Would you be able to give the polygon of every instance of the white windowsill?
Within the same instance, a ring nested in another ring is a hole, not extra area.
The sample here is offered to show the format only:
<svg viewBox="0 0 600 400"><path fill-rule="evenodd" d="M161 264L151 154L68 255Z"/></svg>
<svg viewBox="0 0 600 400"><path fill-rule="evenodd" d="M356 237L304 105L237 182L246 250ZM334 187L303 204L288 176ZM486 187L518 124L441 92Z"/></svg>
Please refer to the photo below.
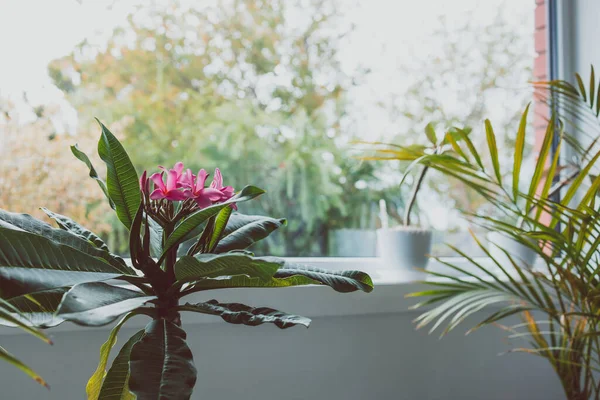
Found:
<svg viewBox="0 0 600 400"><path fill-rule="evenodd" d="M360 270L370 274L376 288L370 293L357 292L349 293L338 293L327 287L321 286L306 286L286 288L275 288L257 289L251 288L223 289L191 294L183 299L182 303L188 302L195 303L215 299L221 302L231 302L242 303L257 307L266 306L311 318L377 314L418 313L408 308L420 300L407 298L406 295L423 289L424 285L417 281L440 279L421 273L416 273L386 265L379 258L328 258L287 258L291 261L329 270ZM220 317L187 312L182 315L184 325L208 323L225 323ZM48 332L73 331L92 329L110 329L114 324L98 328L82 327L66 322L52 329ZM465 259L458 258L443 259L477 275L482 274ZM142 316L131 319L127 326L141 328L147 323L147 317ZM440 262L432 260L428 266L428 270L449 272ZM25 334L21 330L0 326L0 335ZM476 260L489 267L491 261L485 258Z"/></svg>

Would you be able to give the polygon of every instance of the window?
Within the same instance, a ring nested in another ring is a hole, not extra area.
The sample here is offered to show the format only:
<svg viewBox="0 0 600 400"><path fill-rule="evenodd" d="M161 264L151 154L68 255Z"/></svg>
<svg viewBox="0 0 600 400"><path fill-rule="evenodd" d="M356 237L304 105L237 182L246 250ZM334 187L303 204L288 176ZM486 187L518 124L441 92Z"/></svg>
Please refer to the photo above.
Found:
<svg viewBox="0 0 600 400"><path fill-rule="evenodd" d="M75 142L92 154L98 133L93 117L106 122L131 151L135 167L151 169L183 160L192 170L221 168L227 182L238 188L250 183L266 189L269 194L243 207L243 212L288 217L288 226L268 240L261 251L284 256L374 256L379 200L385 199L391 217L399 222L408 188L398 188L404 165L358 161L355 140L424 141L423 127L431 121L440 131L452 125L473 127L473 141L483 143L482 120L490 117L498 132L504 132L503 157L508 160L521 111L532 98L527 82L533 79L535 2L518 0L429 0L418 2L383 0L303 0L109 1L39 0L34 9L29 2L14 2L0 14L0 42L3 54L0 72L0 208L27 213L41 206L71 216L105 237L113 250L126 251L125 233L109 212L101 193L67 149ZM482 210L486 206L458 184L431 173L419 198L419 222L437 230L435 254L449 254L442 242L450 242L476 255L476 249L468 239L467 224L456 209Z"/></svg>

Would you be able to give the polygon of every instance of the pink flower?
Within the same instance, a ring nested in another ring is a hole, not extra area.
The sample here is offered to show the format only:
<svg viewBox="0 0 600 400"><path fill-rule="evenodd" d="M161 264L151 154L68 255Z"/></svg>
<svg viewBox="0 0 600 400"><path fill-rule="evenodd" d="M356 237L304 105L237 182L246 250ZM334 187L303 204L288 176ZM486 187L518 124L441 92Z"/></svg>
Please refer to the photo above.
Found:
<svg viewBox="0 0 600 400"><path fill-rule="evenodd" d="M213 204L213 202L220 201L224 196L222 192L212 187L206 188L204 187L208 174L205 169L201 169L196 177L195 184L192 185L184 191L186 197L194 199L194 200L200 208L205 208ZM188 174L192 176L191 171L188 170Z"/></svg>
<svg viewBox="0 0 600 400"><path fill-rule="evenodd" d="M149 195L151 200L166 199L172 201L181 201L186 199L185 195L182 191L178 190L178 173L176 169L167 170L167 181L166 186L163 180L164 171L162 174L156 173L149 178L155 183L155 190Z"/></svg>
<svg viewBox="0 0 600 400"><path fill-rule="evenodd" d="M184 181L181 179L185 178L183 174L184 166L183 162L176 162L172 170L167 170L166 168L162 166L158 166L158 168L167 174L171 171L175 171L176 173L176 181L177 185L175 185L179 188L184 186Z"/></svg>
<svg viewBox="0 0 600 400"><path fill-rule="evenodd" d="M234 193L234 188L230 186L223 187L223 180L222 175L219 169L220 168L216 168L214 177L210 187L219 190L223 194L222 201L228 200L229 198L233 197Z"/></svg>

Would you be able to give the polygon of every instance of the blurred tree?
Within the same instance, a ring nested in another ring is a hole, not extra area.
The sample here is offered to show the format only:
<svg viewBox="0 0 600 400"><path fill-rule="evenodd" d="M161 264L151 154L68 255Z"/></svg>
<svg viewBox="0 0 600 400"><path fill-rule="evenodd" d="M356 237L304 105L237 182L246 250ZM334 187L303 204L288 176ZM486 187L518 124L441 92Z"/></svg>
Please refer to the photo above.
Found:
<svg viewBox="0 0 600 400"><path fill-rule="evenodd" d="M356 78L342 73L336 54L339 41L350 27L342 26L341 12L331 0L294 1L286 0L221 0L216 5L187 7L176 1L164 8L144 3L129 17L127 25L114 30L106 46L96 46L86 40L71 54L49 64L49 75L84 119L80 125L89 130L89 117L96 116L107 122L125 121L124 140L138 169L158 164L169 165L180 159L193 169L220 167L228 183L238 188L246 184L254 184L265 188L269 193L254 209L245 211L288 217L291 224L269 243L271 253L300 256L325 254L328 223L327 218L335 209L338 215L347 215L340 177L345 174L338 166L344 164L350 167L358 162L344 160L344 147L338 142L341 135L340 120L346 117L345 94ZM370 175L356 179L375 179Z"/></svg>
<svg viewBox="0 0 600 400"><path fill-rule="evenodd" d="M90 179L80 179L80 175L73 173L74 158L69 150L69 145L73 144L74 138L67 135L57 134L51 120L51 115L57 111L55 107L46 106L44 111L39 110L36 120L29 122L19 121L14 105L0 97L0 172L0 208L14 212L29 213L40 219L47 219L45 213L38 209L43 206L55 212L68 215L85 225L92 224L100 232L106 232L110 227L101 218L110 209L97 194L97 185ZM97 138L82 134L76 138L81 145L90 148L95 146ZM93 159L96 165L100 164L100 159Z"/></svg>

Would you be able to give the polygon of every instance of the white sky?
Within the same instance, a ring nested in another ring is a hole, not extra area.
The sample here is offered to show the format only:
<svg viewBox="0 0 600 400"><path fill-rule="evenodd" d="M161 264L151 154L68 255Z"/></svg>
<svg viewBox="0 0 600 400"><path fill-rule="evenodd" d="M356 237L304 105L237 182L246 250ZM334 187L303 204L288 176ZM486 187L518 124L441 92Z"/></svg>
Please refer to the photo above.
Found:
<svg viewBox="0 0 600 400"><path fill-rule="evenodd" d="M94 42L109 37L112 28L122 23L137 1L127 0L0 0L0 95L18 102L25 90L30 101L35 104L58 101L62 96L51 84L45 68L51 60L67 54L84 38L92 38ZM360 62L371 60L376 73L371 76L369 86L376 91L388 85L390 79L403 79L395 74L396 66L407 56L411 41L422 43L440 15L445 14L449 19L459 21L466 10L475 9L482 20L491 17L502 0L342 0L350 20L357 24L350 47L341 51L342 63L350 69ZM503 0L509 5L522 8L524 1L533 4L533 0ZM425 43L421 51L426 52L433 50ZM200 5L207 1L195 1Z"/></svg>

